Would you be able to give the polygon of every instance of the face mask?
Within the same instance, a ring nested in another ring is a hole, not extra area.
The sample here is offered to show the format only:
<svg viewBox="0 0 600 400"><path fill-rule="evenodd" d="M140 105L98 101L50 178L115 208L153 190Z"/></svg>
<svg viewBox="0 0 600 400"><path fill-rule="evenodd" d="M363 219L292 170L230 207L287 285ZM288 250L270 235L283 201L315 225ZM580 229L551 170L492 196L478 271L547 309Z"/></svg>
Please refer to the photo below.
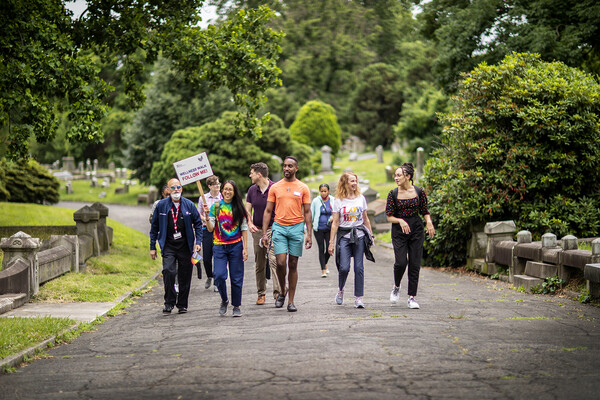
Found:
<svg viewBox="0 0 600 400"><path fill-rule="evenodd" d="M175 193L171 193L171 196L172 200L177 201L179 201L181 197L181 193L177 192L173 192Z"/></svg>

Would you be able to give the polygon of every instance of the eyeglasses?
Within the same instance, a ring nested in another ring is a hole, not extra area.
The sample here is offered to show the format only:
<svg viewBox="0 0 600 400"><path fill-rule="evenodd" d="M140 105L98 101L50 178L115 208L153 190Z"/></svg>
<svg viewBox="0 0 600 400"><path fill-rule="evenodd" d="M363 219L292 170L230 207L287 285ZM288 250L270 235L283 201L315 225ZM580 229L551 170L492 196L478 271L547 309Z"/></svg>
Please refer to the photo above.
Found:
<svg viewBox="0 0 600 400"><path fill-rule="evenodd" d="M208 186L221 186L221 183L219 182L215 182L217 183L214 183L211 185Z"/></svg>
<svg viewBox="0 0 600 400"><path fill-rule="evenodd" d="M171 191L172 190L180 189L183 187L180 185L176 185L178 186L170 186Z"/></svg>

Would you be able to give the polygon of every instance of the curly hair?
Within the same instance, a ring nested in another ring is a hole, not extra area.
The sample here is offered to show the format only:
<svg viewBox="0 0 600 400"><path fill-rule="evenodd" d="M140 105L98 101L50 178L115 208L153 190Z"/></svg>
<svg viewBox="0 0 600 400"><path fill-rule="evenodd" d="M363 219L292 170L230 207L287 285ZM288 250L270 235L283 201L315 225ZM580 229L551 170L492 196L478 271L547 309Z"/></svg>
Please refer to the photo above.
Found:
<svg viewBox="0 0 600 400"><path fill-rule="evenodd" d="M403 166L398 167L398 169L402 169L404 175L409 177L410 182L414 184L413 180L414 174L414 165L411 163L405 163L401 165Z"/></svg>
<svg viewBox="0 0 600 400"><path fill-rule="evenodd" d="M351 194L349 191L349 180L351 176L354 176L358 182L358 178L356 174L352 172L344 172L340 177L336 189L336 193L335 197L342 199L347 198ZM358 185L354 194L359 196L361 193L360 188Z"/></svg>

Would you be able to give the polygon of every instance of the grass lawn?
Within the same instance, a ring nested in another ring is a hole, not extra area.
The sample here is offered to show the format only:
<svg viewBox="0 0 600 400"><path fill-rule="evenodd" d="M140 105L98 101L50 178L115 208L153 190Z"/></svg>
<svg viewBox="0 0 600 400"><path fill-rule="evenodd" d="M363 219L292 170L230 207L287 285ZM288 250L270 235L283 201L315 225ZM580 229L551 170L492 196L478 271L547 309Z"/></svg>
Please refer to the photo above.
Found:
<svg viewBox="0 0 600 400"><path fill-rule="evenodd" d="M115 188L124 186L120 183L111 183L109 187L104 188L100 187L90 187L90 180L72 180L74 194L66 194L65 183L67 182L61 181L61 186L59 192L61 201L77 201L94 203L98 201L104 203L111 203L131 205L137 205L137 194L146 194L148 191L148 186L142 185L129 185L129 193L119 194L115 194ZM101 198L98 196L103 192L107 193L105 197Z"/></svg>
<svg viewBox="0 0 600 400"><path fill-rule="evenodd" d="M108 254L92 258L87 261L86 273L68 273L41 285L39 293L32 298L32 302L97 302L114 301L124 294L133 290L140 286L161 268L160 262L151 260L148 254L148 236L109 218L106 223L113 228L113 246ZM73 321L56 318L16 319L0 318L0 359L6 356L5 351L13 354L51 337L64 328L73 325ZM17 214L21 225L69 225L74 224L72 216L74 210L32 204L0 203L0 225L14 225L14 218ZM23 340L16 344L7 336L20 335Z"/></svg>
<svg viewBox="0 0 600 400"><path fill-rule="evenodd" d="M377 191L380 199L384 199L388 196L389 191L396 187L395 182L390 182L386 181L385 168L388 165L392 165L393 153L389 150L383 152L383 163L377 163L376 157L370 159L357 161L349 161L349 154L341 154L335 161L333 166L334 174L323 175L322 181L308 182L308 187L316 190L321 183L328 183L337 182L340 176L345 169L350 168L357 174L360 180L368 179L371 188ZM313 176L308 178L315 178Z"/></svg>

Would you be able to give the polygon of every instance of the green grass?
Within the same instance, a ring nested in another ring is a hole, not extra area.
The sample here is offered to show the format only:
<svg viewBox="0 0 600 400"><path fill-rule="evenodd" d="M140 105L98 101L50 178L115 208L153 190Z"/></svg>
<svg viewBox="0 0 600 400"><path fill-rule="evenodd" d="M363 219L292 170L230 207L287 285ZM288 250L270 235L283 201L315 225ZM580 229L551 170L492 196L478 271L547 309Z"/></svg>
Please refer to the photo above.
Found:
<svg viewBox="0 0 600 400"><path fill-rule="evenodd" d="M109 187L105 188L99 187L90 187L90 180L72 180L74 194L66 194L65 186L66 182L61 181L60 196L60 201L77 201L93 203L99 201L103 203L114 203L130 205L137 205L137 194L146 194L148 191L148 187L143 185L129 185L129 193L119 194L115 194L115 188L123 186L120 182L116 183L111 183ZM99 196L101 192L105 192L107 197L101 198Z"/></svg>
<svg viewBox="0 0 600 400"><path fill-rule="evenodd" d="M74 325L75 321L65 318L36 317L34 318L0 318L0 359L17 353L58 334L67 328Z"/></svg>
<svg viewBox="0 0 600 400"><path fill-rule="evenodd" d="M383 152L383 163L378 163L376 158L358 161L349 161L349 154L342 154L335 160L333 168L334 170L334 175L324 175L323 181L308 182L308 187L316 190L321 183L326 183L337 182L340 176L345 169L350 168L357 174L360 180L368 179L371 188L377 191L380 199L386 199L389 191L396 187L395 182L390 182L386 181L385 167L392 164L394 154L389 150Z"/></svg>

